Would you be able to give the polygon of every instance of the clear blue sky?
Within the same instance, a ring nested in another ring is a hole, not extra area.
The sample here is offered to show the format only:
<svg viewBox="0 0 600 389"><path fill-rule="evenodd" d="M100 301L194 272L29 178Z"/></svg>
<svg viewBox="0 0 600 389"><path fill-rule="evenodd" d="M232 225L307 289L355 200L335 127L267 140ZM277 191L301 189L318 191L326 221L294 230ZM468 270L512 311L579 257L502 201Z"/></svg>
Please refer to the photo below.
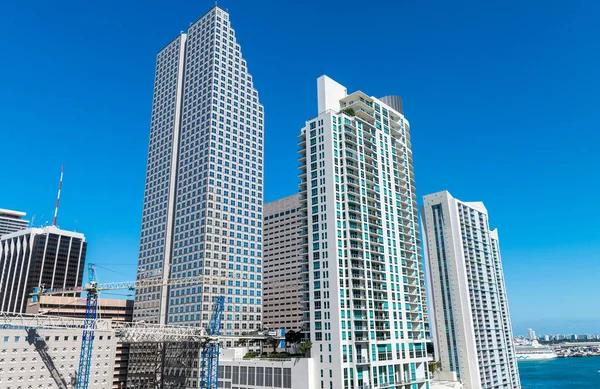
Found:
<svg viewBox="0 0 600 389"><path fill-rule="evenodd" d="M418 195L446 189L462 201L485 201L493 225L499 228L511 313L516 334L531 326L539 332L600 332L600 312L599 161L600 23L600 1L378 1L315 1L281 2L227 0L219 3L230 10L232 22L266 111L266 200L271 200L295 193L297 186L296 136L305 121L316 115L316 78L324 73L353 90L359 89L373 96L400 94L412 129ZM0 73L0 207L24 210L39 223L51 220L61 162L67 165L59 221L60 227L84 232L89 240L88 259L110 269L98 271L103 281L135 278L155 60L156 52L215 4L211 1L70 1L26 1L0 4L0 35L2 39Z"/></svg>

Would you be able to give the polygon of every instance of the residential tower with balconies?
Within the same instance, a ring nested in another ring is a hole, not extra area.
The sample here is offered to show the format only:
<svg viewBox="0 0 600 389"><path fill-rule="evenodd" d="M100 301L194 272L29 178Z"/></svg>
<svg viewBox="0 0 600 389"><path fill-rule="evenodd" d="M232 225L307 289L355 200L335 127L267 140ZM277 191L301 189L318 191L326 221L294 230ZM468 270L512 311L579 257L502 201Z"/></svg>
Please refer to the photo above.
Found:
<svg viewBox="0 0 600 389"><path fill-rule="evenodd" d="M303 308L303 332L313 342L311 357L315 358L322 389L426 388L428 382L423 289L423 271L420 261L418 220L409 125L402 112L376 98L359 91L348 94L346 88L326 76L318 78L318 116L307 122L300 135L300 199L305 221L300 233L303 245L301 251L301 285Z"/></svg>

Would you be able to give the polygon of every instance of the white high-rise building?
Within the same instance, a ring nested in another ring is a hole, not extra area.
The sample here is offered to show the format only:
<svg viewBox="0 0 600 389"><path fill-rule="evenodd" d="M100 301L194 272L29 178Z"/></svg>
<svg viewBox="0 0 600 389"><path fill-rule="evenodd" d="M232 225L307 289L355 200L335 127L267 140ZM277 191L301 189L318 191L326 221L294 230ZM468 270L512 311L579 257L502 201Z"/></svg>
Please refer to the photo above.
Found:
<svg viewBox="0 0 600 389"><path fill-rule="evenodd" d="M159 52L157 57L139 255L137 279L155 278L160 279L206 275L222 278L204 284L169 287L154 287L136 291L133 319L154 323L207 327L215 296L226 295L222 334L238 335L261 327L262 285L263 155L264 112L227 12L216 5ZM187 383L194 387L198 380L192 379Z"/></svg>
<svg viewBox="0 0 600 389"><path fill-rule="evenodd" d="M497 229L490 230L487 211L482 202L463 202L452 197L446 190L425 196L422 214L426 252L427 272L432 309L432 330L437 359L441 362L441 372L456 372L466 389L520 389L520 383L513 341L513 337L499 247Z"/></svg>
<svg viewBox="0 0 600 389"><path fill-rule="evenodd" d="M0 236L27 228L29 224L29 221L23 219L27 213L5 209L0 209Z"/></svg>
<svg viewBox="0 0 600 389"><path fill-rule="evenodd" d="M529 340L533 340L532 341L537 339L536 336L536 334L534 330L530 328L528 330L528 336Z"/></svg>
<svg viewBox="0 0 600 389"><path fill-rule="evenodd" d="M312 342L311 356L315 359L320 389L388 388L403 389L428 387L426 344L422 287L423 271L420 262L418 221L409 126L398 104L387 104L360 91L348 94L346 88L326 76L318 78L318 116L307 122L300 135L301 201L307 222L301 233L303 240L302 261L304 325L303 330ZM401 100L386 97L386 101Z"/></svg>

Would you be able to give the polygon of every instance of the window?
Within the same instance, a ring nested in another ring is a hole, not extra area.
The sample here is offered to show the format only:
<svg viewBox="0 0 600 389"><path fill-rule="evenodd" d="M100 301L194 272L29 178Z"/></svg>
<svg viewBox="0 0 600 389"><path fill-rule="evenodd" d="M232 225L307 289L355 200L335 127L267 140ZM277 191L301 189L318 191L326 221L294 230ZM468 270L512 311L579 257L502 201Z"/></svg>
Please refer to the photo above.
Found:
<svg viewBox="0 0 600 389"><path fill-rule="evenodd" d="M273 386L273 368L271 367L266 367L265 370L265 386L270 387L268 386Z"/></svg>
<svg viewBox="0 0 600 389"><path fill-rule="evenodd" d="M264 368L262 367L257 367L256 370L256 386L263 386L264 382Z"/></svg>
<svg viewBox="0 0 600 389"><path fill-rule="evenodd" d="M276 368L278 367L274 368L274 386L278 388L282 386L282 368Z"/></svg>

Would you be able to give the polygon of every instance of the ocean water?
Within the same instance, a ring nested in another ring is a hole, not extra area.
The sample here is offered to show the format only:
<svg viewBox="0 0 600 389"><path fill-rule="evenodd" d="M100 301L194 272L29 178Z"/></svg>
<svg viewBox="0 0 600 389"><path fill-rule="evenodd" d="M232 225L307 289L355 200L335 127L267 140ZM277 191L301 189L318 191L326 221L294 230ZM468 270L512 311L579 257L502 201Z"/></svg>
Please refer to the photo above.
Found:
<svg viewBox="0 0 600 389"><path fill-rule="evenodd" d="M600 357L582 357L580 358L557 358L552 360L542 361L521 361L518 364L522 389L600 389Z"/></svg>

